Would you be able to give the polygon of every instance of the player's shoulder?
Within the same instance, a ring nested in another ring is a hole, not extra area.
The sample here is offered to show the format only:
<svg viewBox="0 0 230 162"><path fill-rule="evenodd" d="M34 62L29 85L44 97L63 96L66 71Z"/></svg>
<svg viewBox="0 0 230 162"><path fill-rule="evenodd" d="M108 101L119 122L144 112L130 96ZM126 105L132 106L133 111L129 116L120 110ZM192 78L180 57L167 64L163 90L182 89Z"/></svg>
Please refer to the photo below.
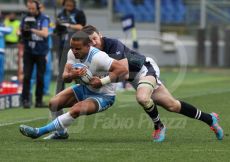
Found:
<svg viewBox="0 0 230 162"><path fill-rule="evenodd" d="M90 48L89 54L87 60L88 62L92 62L92 60L104 59L103 58L105 54L106 56L106 53L100 50L99 49L92 46Z"/></svg>
<svg viewBox="0 0 230 162"><path fill-rule="evenodd" d="M120 50L124 49L125 45L120 41L117 39L105 37L103 37L103 38L105 45L105 51L113 52L117 51L115 50ZM115 51L113 51L114 49Z"/></svg>
<svg viewBox="0 0 230 162"><path fill-rule="evenodd" d="M100 55L101 54L105 54L105 52L100 50L101 49L99 49L95 47L91 46L90 49L89 55L94 56Z"/></svg>
<svg viewBox="0 0 230 162"><path fill-rule="evenodd" d="M72 61L76 60L75 59L75 57L72 51L73 50L69 50L67 54L67 62L71 60Z"/></svg>
<svg viewBox="0 0 230 162"><path fill-rule="evenodd" d="M95 47L91 46L90 49L90 53L96 54L97 53L101 51L101 50Z"/></svg>
<svg viewBox="0 0 230 162"><path fill-rule="evenodd" d="M70 48L67 54L68 55L73 55L73 53L71 49Z"/></svg>
<svg viewBox="0 0 230 162"><path fill-rule="evenodd" d="M113 45L121 42L117 39L105 37L103 37L104 42L107 44Z"/></svg>

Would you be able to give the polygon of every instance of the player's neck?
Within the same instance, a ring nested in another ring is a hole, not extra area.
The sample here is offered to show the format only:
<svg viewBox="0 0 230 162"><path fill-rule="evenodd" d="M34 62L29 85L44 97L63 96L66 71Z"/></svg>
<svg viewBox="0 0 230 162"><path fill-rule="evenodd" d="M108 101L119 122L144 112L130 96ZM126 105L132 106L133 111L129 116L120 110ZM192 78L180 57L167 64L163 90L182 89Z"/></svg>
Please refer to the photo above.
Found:
<svg viewBox="0 0 230 162"><path fill-rule="evenodd" d="M104 40L105 39L101 38L101 49L100 50L104 51L105 45Z"/></svg>

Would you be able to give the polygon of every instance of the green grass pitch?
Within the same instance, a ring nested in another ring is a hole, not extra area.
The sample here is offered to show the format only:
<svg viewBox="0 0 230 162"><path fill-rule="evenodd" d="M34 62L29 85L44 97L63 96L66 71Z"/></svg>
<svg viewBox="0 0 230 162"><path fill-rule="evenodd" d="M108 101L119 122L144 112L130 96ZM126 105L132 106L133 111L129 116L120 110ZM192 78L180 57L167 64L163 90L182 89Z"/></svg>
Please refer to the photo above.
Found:
<svg viewBox="0 0 230 162"><path fill-rule="evenodd" d="M54 141L45 141L41 138L34 140L25 137L21 135L18 129L20 124L25 124L37 127L46 124L49 120L49 113L48 109L25 109L19 108L0 111L0 161L98 161L170 161L229 161L230 147L230 139L229 135L230 131L230 70L224 69L213 69L209 70L191 69L187 71L185 77L179 86L175 89L174 82L178 76L177 69L164 70L164 68L161 73L161 78L166 85L172 91L173 95L179 99L186 101L195 105L205 112L215 112L219 113L221 119L220 123L226 133L223 141L218 141L213 133L207 125L202 122L187 118L178 114L168 112L160 107L158 109L161 117L167 128L166 140L162 143L154 143L151 138L151 134L153 129L151 122L140 106L136 103L133 91L119 92L116 102L113 107L104 112L89 116L79 118L69 129L70 137L68 140ZM47 102L50 97L46 97Z"/></svg>

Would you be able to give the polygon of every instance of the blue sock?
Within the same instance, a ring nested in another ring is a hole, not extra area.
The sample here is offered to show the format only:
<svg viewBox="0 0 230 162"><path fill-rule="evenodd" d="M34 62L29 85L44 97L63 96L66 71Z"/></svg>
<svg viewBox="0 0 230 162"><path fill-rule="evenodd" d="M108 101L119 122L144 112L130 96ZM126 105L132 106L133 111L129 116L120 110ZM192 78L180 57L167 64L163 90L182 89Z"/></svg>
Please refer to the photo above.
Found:
<svg viewBox="0 0 230 162"><path fill-rule="evenodd" d="M43 127L38 128L38 133L40 136L56 130L63 129L58 119L57 118L50 123Z"/></svg>

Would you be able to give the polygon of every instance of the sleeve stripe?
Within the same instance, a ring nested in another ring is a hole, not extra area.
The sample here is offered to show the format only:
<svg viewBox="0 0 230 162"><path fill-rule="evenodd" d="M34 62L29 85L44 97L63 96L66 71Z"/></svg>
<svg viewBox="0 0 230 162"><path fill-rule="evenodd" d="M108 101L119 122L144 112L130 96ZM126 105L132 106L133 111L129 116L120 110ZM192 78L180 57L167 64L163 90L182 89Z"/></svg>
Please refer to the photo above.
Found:
<svg viewBox="0 0 230 162"><path fill-rule="evenodd" d="M99 50L95 48L90 52L89 58L88 56L88 60L91 64L92 59L95 54L99 52Z"/></svg>

